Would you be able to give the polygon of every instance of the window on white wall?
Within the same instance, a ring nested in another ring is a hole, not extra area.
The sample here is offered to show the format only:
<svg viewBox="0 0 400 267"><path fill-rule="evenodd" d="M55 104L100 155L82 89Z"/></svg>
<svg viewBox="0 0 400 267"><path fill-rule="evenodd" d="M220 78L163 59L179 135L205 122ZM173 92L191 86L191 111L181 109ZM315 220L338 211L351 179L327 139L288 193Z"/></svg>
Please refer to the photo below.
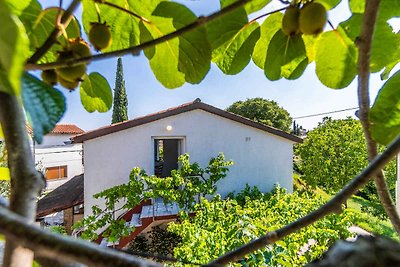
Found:
<svg viewBox="0 0 400 267"><path fill-rule="evenodd" d="M46 167L45 176L47 180L49 180L67 178L67 166L66 165L62 166Z"/></svg>

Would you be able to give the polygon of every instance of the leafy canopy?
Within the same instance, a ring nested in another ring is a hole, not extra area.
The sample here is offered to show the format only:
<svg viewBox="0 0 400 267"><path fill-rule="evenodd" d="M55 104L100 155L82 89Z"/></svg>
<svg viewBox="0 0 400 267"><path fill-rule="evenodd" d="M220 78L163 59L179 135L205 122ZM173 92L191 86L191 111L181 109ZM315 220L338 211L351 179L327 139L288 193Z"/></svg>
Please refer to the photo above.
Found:
<svg viewBox="0 0 400 267"><path fill-rule="evenodd" d="M284 131L289 132L291 128L292 120L288 111L281 107L274 101L261 98L252 98L245 101L239 101L235 102L226 109L228 111L250 119L260 123L275 127Z"/></svg>
<svg viewBox="0 0 400 267"><path fill-rule="evenodd" d="M330 193L337 192L356 175L364 169L368 164L368 157L362 127L359 121L350 118L342 120L334 120L330 118L324 118L318 127L307 133L307 137L302 144L297 145L296 149L296 153L299 157L299 169L303 174L302 179L309 185L313 187L319 187ZM395 182L395 163L391 162L385 169L390 188L394 190ZM379 204L374 186L370 183L367 187L362 189L361 192L367 199L375 199Z"/></svg>

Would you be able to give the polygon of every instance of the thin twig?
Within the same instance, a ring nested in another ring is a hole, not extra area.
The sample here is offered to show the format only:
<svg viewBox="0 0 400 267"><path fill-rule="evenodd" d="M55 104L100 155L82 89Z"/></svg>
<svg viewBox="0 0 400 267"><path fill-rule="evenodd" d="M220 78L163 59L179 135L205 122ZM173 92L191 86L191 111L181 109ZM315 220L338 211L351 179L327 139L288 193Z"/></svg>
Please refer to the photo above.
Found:
<svg viewBox="0 0 400 267"><path fill-rule="evenodd" d="M200 17L194 22L183 27L171 33L136 46L131 47L124 49L119 50L101 54L94 55L87 57L75 59L71 59L63 62L58 62L42 64L35 64L29 61L25 66L25 70L38 70L53 69L57 67L70 66L77 65L83 63L88 63L94 61L121 56L127 54L137 54L144 49L152 47L156 45L167 41L180 36L186 33L196 29L201 26L226 14L238 8L251 1L252 0L240 0L208 16L204 17Z"/></svg>
<svg viewBox="0 0 400 267"><path fill-rule="evenodd" d="M358 95L360 111L359 113L361 124L362 124L367 146L369 161L376 157L378 153L377 144L373 139L371 135L370 128L369 114L370 110L369 84L370 70L370 58L373 36L378 12L379 8L380 0L372 0L366 2L366 6L362 23L361 34L357 42L359 50L358 69ZM383 172L381 171L374 177L378 195L381 202L391 222L399 235L400 235L400 219L388 189Z"/></svg>
<svg viewBox="0 0 400 267"><path fill-rule="evenodd" d="M55 26L54 30L52 31L50 35L43 44L27 61L27 62L31 64L36 62L50 49L53 44L57 42L57 38L61 35L62 31L62 27L66 27L70 21L74 11L75 11L79 4L81 0L73 0L70 5L67 9L63 14L60 21L60 24Z"/></svg>
<svg viewBox="0 0 400 267"><path fill-rule="evenodd" d="M289 7L291 6L287 6L270 12L268 12L257 17L248 22L248 24L249 24L262 18L275 13L285 10Z"/></svg>
<svg viewBox="0 0 400 267"><path fill-rule="evenodd" d="M343 202L344 203L373 177L400 152L400 136L398 136L381 155L372 160L368 166L357 176L351 181L337 194L325 204L320 207L316 210L297 220L273 232L269 232L261 237L230 252L229 252L209 264L227 264L242 259L246 255L264 247L269 244L272 244L288 235L297 231L307 226L332 213L337 213L341 211ZM212 265L205 265L208 267Z"/></svg>
<svg viewBox="0 0 400 267"><path fill-rule="evenodd" d="M127 13L132 16L137 18L142 21L146 23L152 23L149 20L131 11L117 5L113 3L109 2L104 2L100 1L100 4L103 4L114 8Z"/></svg>

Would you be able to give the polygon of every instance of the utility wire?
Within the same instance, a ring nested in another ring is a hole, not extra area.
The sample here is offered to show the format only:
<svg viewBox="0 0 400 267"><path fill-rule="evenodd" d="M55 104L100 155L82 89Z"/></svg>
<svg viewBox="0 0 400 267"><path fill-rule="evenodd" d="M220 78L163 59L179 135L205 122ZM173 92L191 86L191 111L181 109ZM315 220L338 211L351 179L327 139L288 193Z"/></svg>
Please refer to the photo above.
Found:
<svg viewBox="0 0 400 267"><path fill-rule="evenodd" d="M295 117L292 119L300 119L305 118L318 116L331 114L336 113L342 112L346 111L359 109L359 107L355 107L353 108L349 108L340 110L325 112L316 114L312 114L303 116Z"/></svg>

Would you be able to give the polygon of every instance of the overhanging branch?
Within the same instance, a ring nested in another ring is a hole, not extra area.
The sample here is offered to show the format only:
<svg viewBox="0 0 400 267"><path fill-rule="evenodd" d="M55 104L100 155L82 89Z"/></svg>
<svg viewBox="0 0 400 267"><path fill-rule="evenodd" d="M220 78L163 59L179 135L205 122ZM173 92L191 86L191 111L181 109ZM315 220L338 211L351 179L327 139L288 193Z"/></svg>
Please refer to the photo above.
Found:
<svg viewBox="0 0 400 267"><path fill-rule="evenodd" d="M204 17L199 17L196 21L181 28L173 32L153 40L143 43L139 45L115 51L99 54L94 55L87 57L72 59L61 62L57 62L42 64L38 64L32 63L33 61L29 60L25 66L25 70L40 70L53 69L58 67L78 65L78 64L87 63L108 58L119 57L123 55L130 54L137 55L143 50L149 48L167 41L180 36L186 33L196 29L201 26L226 14L238 8L251 1L252 0L240 0L208 16Z"/></svg>

